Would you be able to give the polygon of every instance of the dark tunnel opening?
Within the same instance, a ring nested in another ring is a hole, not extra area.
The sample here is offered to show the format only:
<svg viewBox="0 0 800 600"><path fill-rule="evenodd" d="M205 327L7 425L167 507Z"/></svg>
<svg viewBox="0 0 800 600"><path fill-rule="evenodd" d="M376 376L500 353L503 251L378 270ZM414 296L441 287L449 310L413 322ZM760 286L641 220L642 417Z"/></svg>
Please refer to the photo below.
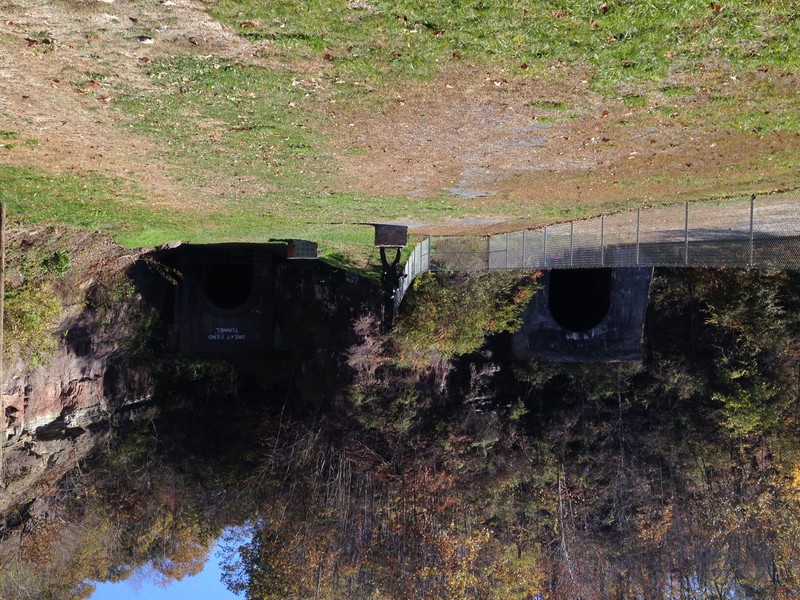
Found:
<svg viewBox="0 0 800 600"><path fill-rule="evenodd" d="M226 309L236 308L244 303L252 292L254 280L254 268L252 264L232 263L228 264L222 263L214 263L203 266L202 285L203 292L209 301L219 308Z"/></svg>
<svg viewBox="0 0 800 600"><path fill-rule="evenodd" d="M598 325L609 312L611 300L612 269L577 269L561 270L555 269L550 272L548 305L552 316L561 327L574 332L586 331Z"/></svg>

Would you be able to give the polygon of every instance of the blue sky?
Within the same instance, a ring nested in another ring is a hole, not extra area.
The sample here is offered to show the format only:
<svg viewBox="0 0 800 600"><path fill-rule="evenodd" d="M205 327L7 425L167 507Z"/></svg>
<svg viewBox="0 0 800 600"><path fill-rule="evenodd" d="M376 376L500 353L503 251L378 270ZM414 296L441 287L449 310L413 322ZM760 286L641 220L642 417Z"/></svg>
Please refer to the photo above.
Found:
<svg viewBox="0 0 800 600"><path fill-rule="evenodd" d="M96 591L89 599L94 600L214 600L243 599L227 590L220 580L221 573L217 553L217 547L215 546L202 572L194 577L187 577L164 588L158 587L146 578L138 577L136 573L125 581L117 583L98 583Z"/></svg>

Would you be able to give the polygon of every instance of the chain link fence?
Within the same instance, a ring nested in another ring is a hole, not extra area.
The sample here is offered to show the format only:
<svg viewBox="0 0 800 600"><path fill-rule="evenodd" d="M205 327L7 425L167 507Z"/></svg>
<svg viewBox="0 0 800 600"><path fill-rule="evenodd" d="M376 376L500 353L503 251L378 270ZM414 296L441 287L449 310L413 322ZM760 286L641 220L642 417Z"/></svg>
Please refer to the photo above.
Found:
<svg viewBox="0 0 800 600"><path fill-rule="evenodd" d="M646 266L800 268L800 194L795 193L761 199L744 199L684 204L635 211L558 224L538 229L511 232L480 238L434 238L431 251L433 270L483 270L506 269L531 270L557 268L592 268Z"/></svg>
<svg viewBox="0 0 800 600"><path fill-rule="evenodd" d="M800 269L800 191L759 198L744 198L691 203L643 209L533 229L488 236L457 236L428 238L416 246L406 264L400 292L397 296L398 304L415 277L424 271L480 271L504 269L515 270L621 267L707 267Z"/></svg>
<svg viewBox="0 0 800 600"><path fill-rule="evenodd" d="M414 247L413 251L406 261L398 290L395 293L395 308L398 308L406 292L416 277L420 274L431 270L430 257L431 259L431 238L428 237Z"/></svg>

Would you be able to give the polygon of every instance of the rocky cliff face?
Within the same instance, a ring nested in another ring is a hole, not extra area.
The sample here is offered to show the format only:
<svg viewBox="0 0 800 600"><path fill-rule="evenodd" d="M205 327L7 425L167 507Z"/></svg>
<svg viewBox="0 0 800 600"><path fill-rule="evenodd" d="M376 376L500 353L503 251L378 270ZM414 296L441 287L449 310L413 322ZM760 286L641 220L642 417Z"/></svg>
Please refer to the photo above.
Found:
<svg viewBox="0 0 800 600"><path fill-rule="evenodd" d="M138 252L124 250L100 235L52 230L20 230L12 231L11 246L20 258L9 264L15 291L27 284L38 285L38 281L31 281L33 268L24 261L37 265L38 255L49 256L51 252L61 252L71 260L68 273L48 284L48 291L58 298L61 309L57 326L41 330L40 336L51 336L57 341L35 367L26 359L24 349L18 347L12 331L5 333L8 345L2 390L4 418L2 443L3 491L0 497L0 513L5 513L16 506L25 505L28 512L37 510L36 497L103 440L114 423L146 408L151 394L150 375L138 369L119 369L131 339L135 338L144 306L128 275L139 256Z"/></svg>
<svg viewBox="0 0 800 600"><path fill-rule="evenodd" d="M107 433L111 425L138 409L147 409L150 397L149 382L146 374L131 374L121 377L114 367L115 353L104 356L78 356L66 345L47 364L27 373L24 365L13 372L6 381L4 388L6 427L4 446L5 489L0 510L8 509L8 501L14 502L19 494L27 494L43 477L52 482L99 443Z"/></svg>

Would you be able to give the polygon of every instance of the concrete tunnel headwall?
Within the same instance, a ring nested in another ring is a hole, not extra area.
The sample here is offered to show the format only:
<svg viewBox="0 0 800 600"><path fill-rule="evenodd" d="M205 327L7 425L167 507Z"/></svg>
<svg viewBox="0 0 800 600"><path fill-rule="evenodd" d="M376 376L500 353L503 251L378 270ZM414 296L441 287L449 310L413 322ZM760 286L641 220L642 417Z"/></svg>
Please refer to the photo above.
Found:
<svg viewBox="0 0 800 600"><path fill-rule="evenodd" d="M521 360L533 359L554 362L600 362L641 360L643 335L653 269L649 267L632 268L577 269L544 271L541 282L543 289L535 295L523 315L523 326L512 338L512 355Z"/></svg>
<svg viewBox="0 0 800 600"><path fill-rule="evenodd" d="M275 248L265 244L230 243L207 245L182 245L175 249L170 261L181 276L175 290L173 344L181 355L208 358L256 357L272 350L274 325L273 321Z"/></svg>

